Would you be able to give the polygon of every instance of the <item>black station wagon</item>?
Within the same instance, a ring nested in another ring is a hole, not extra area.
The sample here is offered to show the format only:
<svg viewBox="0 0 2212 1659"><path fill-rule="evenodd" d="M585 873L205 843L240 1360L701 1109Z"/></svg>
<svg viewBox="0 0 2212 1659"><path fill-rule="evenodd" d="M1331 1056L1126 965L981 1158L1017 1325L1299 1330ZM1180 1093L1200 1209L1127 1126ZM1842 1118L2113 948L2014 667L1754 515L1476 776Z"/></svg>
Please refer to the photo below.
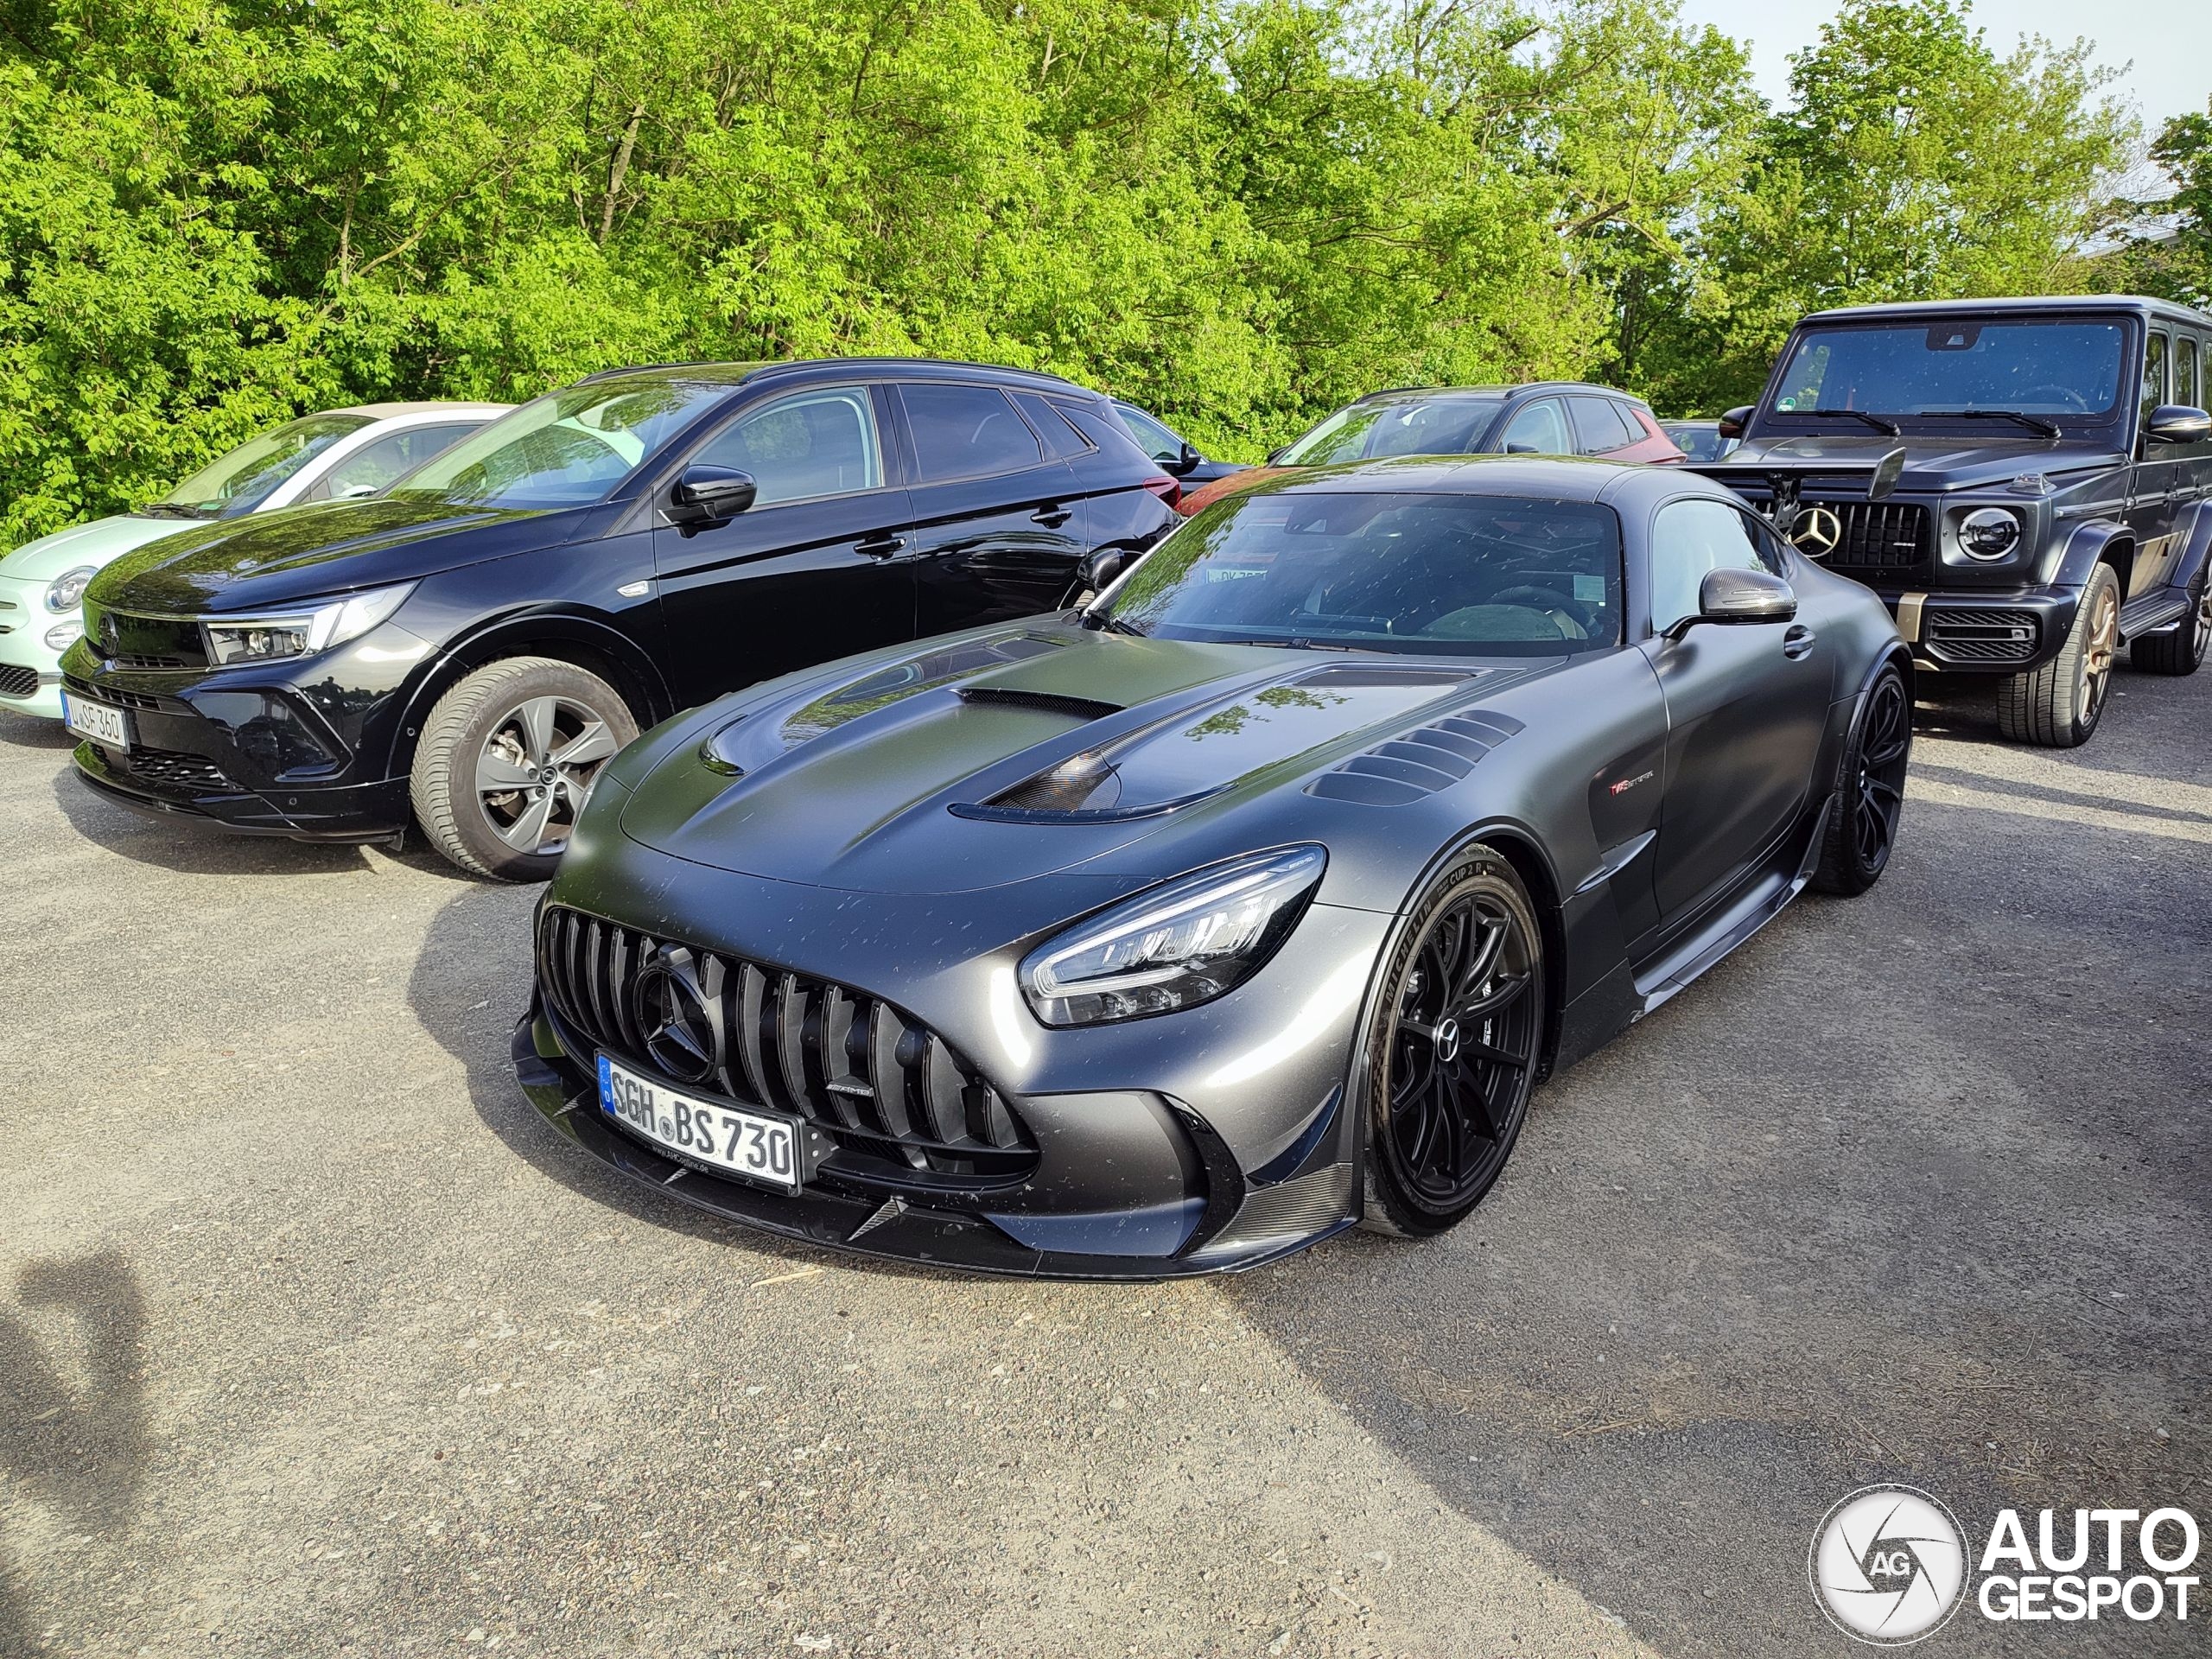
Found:
<svg viewBox="0 0 2212 1659"><path fill-rule="evenodd" d="M2154 299L2103 296L1967 301L1836 309L1807 317L1794 331L1758 404L1731 411L1720 430L1744 441L1725 461L1699 466L1758 504L1800 553L1873 587L1891 607L1920 669L1998 677L1999 726L2012 740L2059 747L2084 742L2101 719L2116 656L2125 647L2138 671L2186 676L2202 662L2212 628L2206 569L2212 533L2212 418L2205 411L2212 316Z"/></svg>
<svg viewBox="0 0 2212 1659"><path fill-rule="evenodd" d="M79 775L124 804L251 832L356 842L391 836L416 820L456 864L483 874L531 880L549 874L599 766L646 725L739 686L847 654L1063 606L1167 529L1176 484L1145 457L1105 397L1052 376L925 360L672 365L598 375L521 407L369 500L327 503L186 531L110 565L86 591L86 635L63 662Z"/></svg>

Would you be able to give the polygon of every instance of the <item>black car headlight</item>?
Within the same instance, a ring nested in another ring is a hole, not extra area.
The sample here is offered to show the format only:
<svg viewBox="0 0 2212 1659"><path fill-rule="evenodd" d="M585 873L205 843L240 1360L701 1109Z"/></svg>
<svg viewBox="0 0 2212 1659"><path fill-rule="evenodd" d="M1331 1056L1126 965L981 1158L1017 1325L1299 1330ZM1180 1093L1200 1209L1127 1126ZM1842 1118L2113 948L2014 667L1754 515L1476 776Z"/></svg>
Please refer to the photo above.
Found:
<svg viewBox="0 0 2212 1659"><path fill-rule="evenodd" d="M1985 506L1967 512L1959 522L1959 544L1969 558L1993 562L2011 555L2020 541L2023 523L2018 513L2005 506Z"/></svg>
<svg viewBox="0 0 2212 1659"><path fill-rule="evenodd" d="M204 618L201 622L209 661L220 665L286 659L315 654L360 636L391 618L416 585L410 582L355 594L294 613L234 618Z"/></svg>
<svg viewBox="0 0 2212 1659"><path fill-rule="evenodd" d="M1113 1022L1192 1007L1224 995L1255 973L1273 956L1309 903L1326 866L1326 851L1318 845L1303 845L1242 857L1206 868L1137 895L1065 931L1031 952L1021 963L1019 977L1032 1010L1045 1025L1060 1027Z"/></svg>

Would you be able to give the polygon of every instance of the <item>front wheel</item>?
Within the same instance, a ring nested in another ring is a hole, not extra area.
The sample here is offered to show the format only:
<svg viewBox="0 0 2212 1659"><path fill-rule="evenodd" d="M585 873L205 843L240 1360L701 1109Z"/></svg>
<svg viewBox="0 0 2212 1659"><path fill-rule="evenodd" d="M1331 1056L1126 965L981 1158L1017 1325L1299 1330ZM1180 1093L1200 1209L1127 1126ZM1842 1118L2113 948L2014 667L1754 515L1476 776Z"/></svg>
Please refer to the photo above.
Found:
<svg viewBox="0 0 2212 1659"><path fill-rule="evenodd" d="M603 680L571 663L547 658L516 658L492 663L460 681L441 697L425 724L412 769L410 793L417 818L445 857L474 874L515 882L549 879L599 767L638 734L637 724L624 700Z"/></svg>
<svg viewBox="0 0 2212 1659"><path fill-rule="evenodd" d="M2043 747L2072 747L2087 741L2101 718L2119 645L2120 583L2109 565L2096 565L2078 603L2073 624L2057 656L2037 670L2010 677L1999 687L1998 715L2000 730L2006 739Z"/></svg>
<svg viewBox="0 0 2212 1659"><path fill-rule="evenodd" d="M1367 1113L1363 1226L1399 1236L1427 1236L1452 1228L1473 1210L1501 1174L1524 1120L1541 1057L1547 992L1541 931L1526 888L1509 861L1479 844L1453 861L1421 897L1386 968L1367 1052Z"/></svg>
<svg viewBox="0 0 2212 1659"><path fill-rule="evenodd" d="M1901 673L1893 664L1884 667L1867 691L1845 744L1813 887L1821 891L1851 897L1865 893L1877 882L1890 860L1897 831L1912 736L1911 711Z"/></svg>

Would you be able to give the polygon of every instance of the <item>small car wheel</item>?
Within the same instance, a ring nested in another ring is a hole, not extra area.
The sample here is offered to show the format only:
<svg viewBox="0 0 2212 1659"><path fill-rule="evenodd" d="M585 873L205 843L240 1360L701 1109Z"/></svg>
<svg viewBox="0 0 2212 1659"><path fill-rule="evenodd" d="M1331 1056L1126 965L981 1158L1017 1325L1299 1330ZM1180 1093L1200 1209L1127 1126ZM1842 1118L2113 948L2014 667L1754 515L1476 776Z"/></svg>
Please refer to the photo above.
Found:
<svg viewBox="0 0 2212 1659"><path fill-rule="evenodd" d="M2007 739L2043 747L2071 747L2084 743L2094 732L2103 712L2119 643L2120 584L2110 566L2096 566L2080 598L2072 627L2056 657L2039 669L2006 679L1999 689L1999 729Z"/></svg>
<svg viewBox="0 0 2212 1659"><path fill-rule="evenodd" d="M1429 1236L1454 1226L1475 1208L1501 1173L1522 1127L1542 1057L1547 991L1541 930L1526 888L1508 861L1479 844L1452 862L1419 900L1385 969L1366 1054L1367 1104L1363 1226L1399 1236Z"/></svg>
<svg viewBox="0 0 2212 1659"><path fill-rule="evenodd" d="M2212 642L2212 573L2206 574L2188 612L2171 633L2139 638L2131 643L2131 664L2140 672L2176 677L2192 675L2204 661L2209 642Z"/></svg>
<svg viewBox="0 0 2212 1659"><path fill-rule="evenodd" d="M1870 687L1843 747L1834 791L1834 804L1824 831L1821 856L1810 885L1821 892L1853 897L1872 888L1885 868L1895 843L1912 737L1911 709L1901 673L1893 664L1884 667Z"/></svg>
<svg viewBox="0 0 2212 1659"><path fill-rule="evenodd" d="M548 658L518 658L494 662L461 679L439 699L424 727L412 768L410 791L416 817L445 857L471 873L503 880L526 881L549 879L598 768L637 735L638 727L625 701L605 681L571 663Z"/></svg>

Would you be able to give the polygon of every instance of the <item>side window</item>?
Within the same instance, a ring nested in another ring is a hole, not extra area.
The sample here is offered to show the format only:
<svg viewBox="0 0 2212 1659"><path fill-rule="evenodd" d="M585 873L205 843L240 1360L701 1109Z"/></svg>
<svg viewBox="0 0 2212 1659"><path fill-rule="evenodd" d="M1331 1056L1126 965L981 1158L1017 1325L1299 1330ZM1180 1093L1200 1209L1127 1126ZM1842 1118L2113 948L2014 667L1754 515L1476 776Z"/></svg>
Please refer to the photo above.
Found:
<svg viewBox="0 0 2212 1659"><path fill-rule="evenodd" d="M994 387L962 385L908 383L899 387L910 426L919 481L924 484L1010 473L1038 465L1042 458L1038 439L1004 395Z"/></svg>
<svg viewBox="0 0 2212 1659"><path fill-rule="evenodd" d="M810 389L770 403L739 416L691 457L692 463L728 467L752 474L758 485L757 506L880 488L883 481L880 443L869 392L862 385Z"/></svg>
<svg viewBox="0 0 2212 1659"><path fill-rule="evenodd" d="M1160 423L1138 409L1116 404L1116 410L1141 448L1145 451L1148 458L1156 461L1174 461L1179 458L1183 441Z"/></svg>
<svg viewBox="0 0 2212 1659"><path fill-rule="evenodd" d="M1564 455L1575 452L1568 435L1563 412L1556 400L1544 399L1528 405L1513 416L1498 444L1501 452Z"/></svg>
<svg viewBox="0 0 2212 1659"><path fill-rule="evenodd" d="M2198 383L2200 370L2198 341L2195 337L2181 336L2176 340L2171 395L2173 402L2194 407L2202 407Z"/></svg>
<svg viewBox="0 0 2212 1659"><path fill-rule="evenodd" d="M2152 332L2147 335L2142 392L2141 409L2145 416L2157 406L2168 401L2166 392L2168 340L2164 333Z"/></svg>
<svg viewBox="0 0 2212 1659"><path fill-rule="evenodd" d="M1697 614L1700 586L1706 575L1718 569L1763 569L1782 574L1782 555L1771 537L1763 536L1743 513L1722 502L1694 499L1672 502L1660 510L1653 526L1650 556L1651 622L1655 632L1662 632L1682 618Z"/></svg>
<svg viewBox="0 0 2212 1659"><path fill-rule="evenodd" d="M1047 454L1059 459L1070 459L1090 453L1094 446L1084 436L1052 402L1033 393L1016 393L1015 400L1034 431L1043 439Z"/></svg>
<svg viewBox="0 0 2212 1659"><path fill-rule="evenodd" d="M1618 407L1611 399L1593 397L1574 397L1568 400L1575 435L1577 452L1585 454L1602 454L1626 446L1630 441Z"/></svg>
<svg viewBox="0 0 2212 1659"><path fill-rule="evenodd" d="M379 490L477 429L475 423L448 423L409 429L379 439L337 463L310 493L316 499L341 499Z"/></svg>

